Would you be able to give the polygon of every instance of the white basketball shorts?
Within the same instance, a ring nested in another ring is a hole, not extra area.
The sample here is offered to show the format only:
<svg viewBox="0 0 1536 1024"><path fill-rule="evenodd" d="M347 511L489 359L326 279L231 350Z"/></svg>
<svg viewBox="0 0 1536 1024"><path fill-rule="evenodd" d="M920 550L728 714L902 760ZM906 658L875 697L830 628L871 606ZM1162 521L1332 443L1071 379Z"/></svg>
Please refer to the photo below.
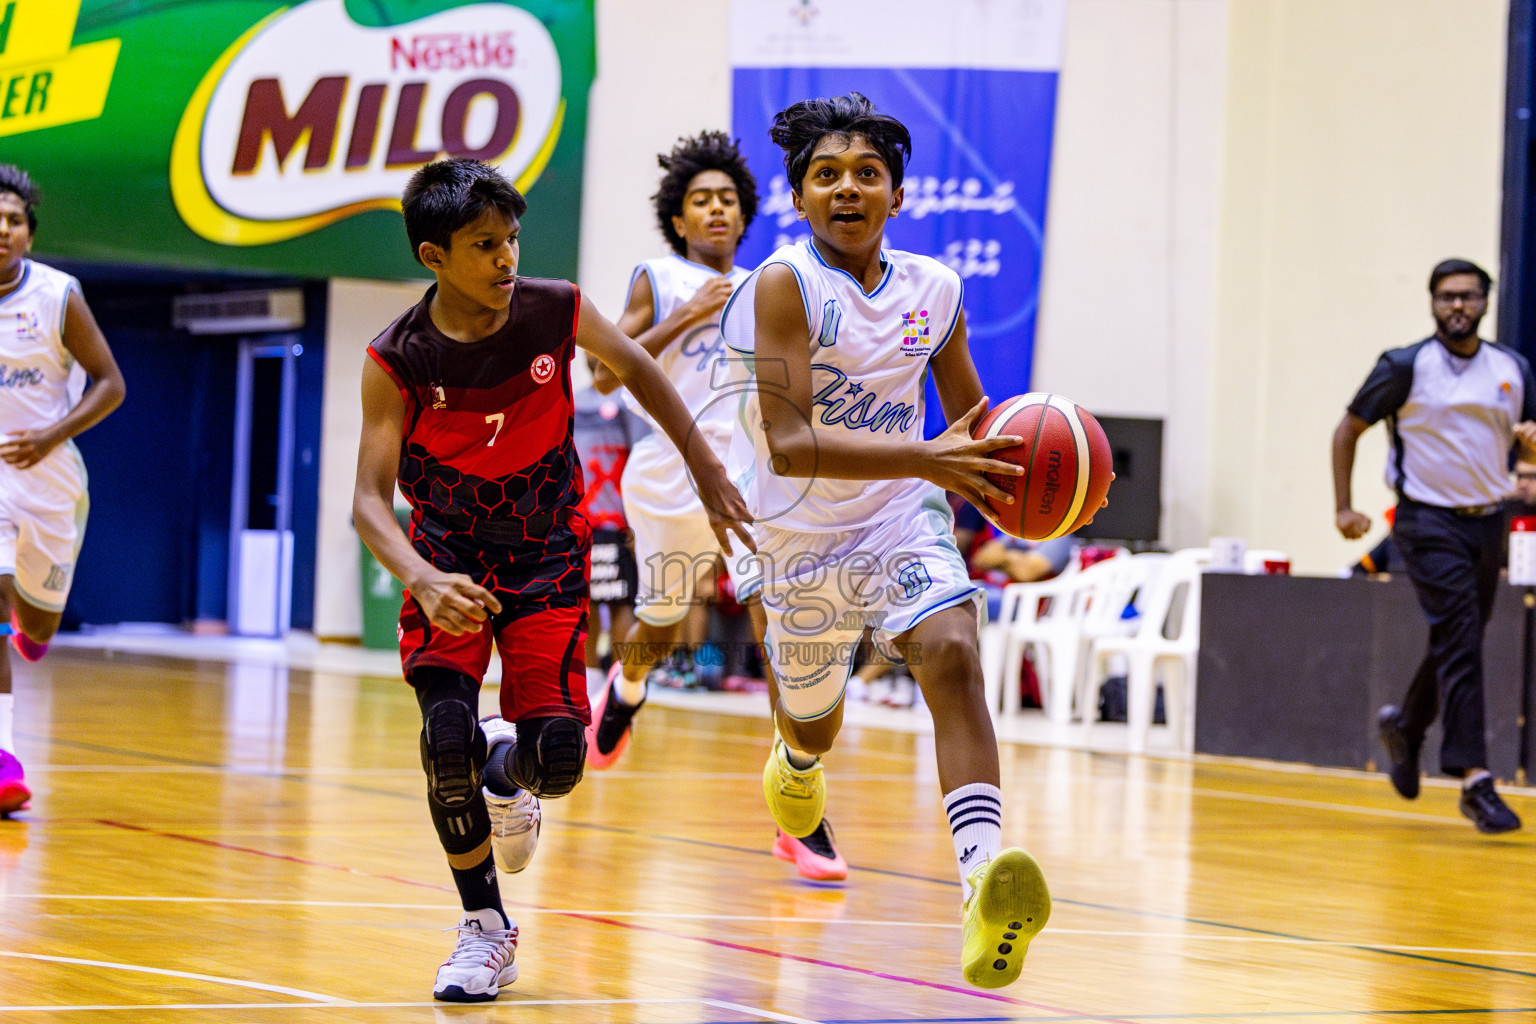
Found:
<svg viewBox="0 0 1536 1024"><path fill-rule="evenodd" d="M925 503L922 508L863 529L817 533L781 530L765 524L754 529L763 578L761 593L767 624L765 641L785 711L796 720L814 720L831 712L842 698L863 631L872 626L877 642L888 642L940 610L970 602L977 608L978 625L985 614L983 591L972 582L953 538L951 515L940 493L936 502Z"/></svg>
<svg viewBox="0 0 1536 1024"><path fill-rule="evenodd" d="M0 575L13 575L18 596L34 607L62 612L71 587L78 553L83 537L89 504L84 466L74 445L66 442L30 469L20 469L0 461Z"/></svg>
<svg viewBox="0 0 1536 1024"><path fill-rule="evenodd" d="M620 484L626 519L633 534L638 577L635 613L642 621L655 626L669 626L682 620L697 598L698 578L722 556L721 548L681 456L666 437L653 433L640 440L631 450ZM751 596L753 583L743 581L733 557L724 558L730 574L736 578L738 600Z"/></svg>

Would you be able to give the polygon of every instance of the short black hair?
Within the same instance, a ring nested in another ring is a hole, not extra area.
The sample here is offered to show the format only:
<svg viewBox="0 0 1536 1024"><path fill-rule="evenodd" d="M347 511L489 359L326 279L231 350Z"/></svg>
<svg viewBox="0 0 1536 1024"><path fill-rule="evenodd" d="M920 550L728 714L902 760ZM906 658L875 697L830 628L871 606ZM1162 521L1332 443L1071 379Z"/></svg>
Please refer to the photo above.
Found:
<svg viewBox="0 0 1536 1024"><path fill-rule="evenodd" d="M720 131L705 131L691 138L680 138L668 154L658 155L658 164L666 172L653 199L659 226L669 245L679 255L686 255L686 243L673 227L672 218L682 215L688 184L702 171L717 170L727 174L734 183L738 195L744 231L755 217L758 201L755 179L738 147L738 142Z"/></svg>
<svg viewBox="0 0 1536 1024"><path fill-rule="evenodd" d="M35 209L41 200L41 192L25 171L12 164L2 164L0 168L0 192L9 192L14 194L23 202L30 232L35 235L37 222Z"/></svg>
<svg viewBox="0 0 1536 1024"><path fill-rule="evenodd" d="M846 95L798 102L776 114L769 132L770 139L785 152L784 167L794 193L800 193L803 179L818 143L827 135L837 135L847 139L855 135L863 136L886 163L892 178L893 188L900 187L911 151L911 138L908 129L894 117L877 112L871 102L857 91Z"/></svg>
<svg viewBox="0 0 1536 1024"><path fill-rule="evenodd" d="M481 216L489 209L495 209L514 219L521 219L527 208L526 199L497 169L478 160L460 157L437 161L423 166L411 176L402 195L402 211L413 256L420 262L419 247L422 242L431 242L447 250L453 233Z"/></svg>
<svg viewBox="0 0 1536 1024"><path fill-rule="evenodd" d="M1451 258L1443 261L1435 266L1431 273L1429 281L1429 290L1432 295L1443 278L1458 274L1472 274L1478 277L1485 295L1491 292L1493 280L1485 270L1471 261L1458 258Z"/></svg>

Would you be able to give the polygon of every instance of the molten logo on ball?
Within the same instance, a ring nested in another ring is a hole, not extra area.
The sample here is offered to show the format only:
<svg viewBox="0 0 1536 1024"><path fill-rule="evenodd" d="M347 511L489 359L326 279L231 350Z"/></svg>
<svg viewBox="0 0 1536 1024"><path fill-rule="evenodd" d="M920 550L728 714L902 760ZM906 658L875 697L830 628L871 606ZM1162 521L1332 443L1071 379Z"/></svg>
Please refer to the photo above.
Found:
<svg viewBox="0 0 1536 1024"><path fill-rule="evenodd" d="M1112 476L1112 454L1103 430L1090 414L1062 396L1031 392L1002 402L978 422L972 432L976 438L1021 437L1021 444L991 453L993 458L1020 466L1025 471L1019 477L988 477L1002 490L1016 497L1012 505L991 498L987 501L1000 527L1012 535L1032 540L1047 540L1067 535L1090 521L1104 501Z"/></svg>
<svg viewBox="0 0 1536 1024"><path fill-rule="evenodd" d="M1047 468L1044 487L1038 512L1042 516L1050 514L1059 487L1060 471L1062 457L1060 451L1051 451L1048 456Z"/></svg>

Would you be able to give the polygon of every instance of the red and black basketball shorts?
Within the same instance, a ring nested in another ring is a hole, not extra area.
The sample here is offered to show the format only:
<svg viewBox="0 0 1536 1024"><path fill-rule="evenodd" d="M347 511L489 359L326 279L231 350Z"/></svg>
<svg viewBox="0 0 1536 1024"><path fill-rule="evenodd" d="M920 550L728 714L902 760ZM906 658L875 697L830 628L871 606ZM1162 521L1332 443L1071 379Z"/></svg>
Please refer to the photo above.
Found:
<svg viewBox="0 0 1536 1024"><path fill-rule="evenodd" d="M406 679L418 668L431 666L451 669L483 682L494 644L502 662L501 716L509 722L541 717L571 717L589 725L591 717L586 688L585 650L588 621L586 554L591 532L579 516L567 527L539 539L553 543L509 545L463 533L443 537L432 525L412 529L412 541L418 552L441 571L463 573L496 595L503 608L474 633L452 635L433 626L416 600L406 591L399 623L400 652Z"/></svg>

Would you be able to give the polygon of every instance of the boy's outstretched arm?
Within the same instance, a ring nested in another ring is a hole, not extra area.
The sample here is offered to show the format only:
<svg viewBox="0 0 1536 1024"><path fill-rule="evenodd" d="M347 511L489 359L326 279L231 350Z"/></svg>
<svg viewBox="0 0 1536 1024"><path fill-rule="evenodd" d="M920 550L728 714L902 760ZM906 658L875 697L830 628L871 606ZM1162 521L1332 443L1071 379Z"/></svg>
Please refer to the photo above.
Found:
<svg viewBox="0 0 1536 1024"><path fill-rule="evenodd" d="M735 532L750 552L757 548L745 526L753 519L737 489L730 483L722 464L696 429L684 403L654 359L596 310L583 295L575 342L609 368L659 424L682 453L695 482L713 530L726 551L733 547L728 534Z"/></svg>
<svg viewBox="0 0 1536 1024"><path fill-rule="evenodd" d="M420 556L398 526L393 507L405 413L405 400L389 377L370 356L365 356L362 384L363 421L352 514L358 534L380 563L405 585L435 627L456 635L478 631L489 615L501 611L500 601L466 575L441 572Z"/></svg>
<svg viewBox="0 0 1536 1024"><path fill-rule="evenodd" d="M1021 476L1022 468L989 457L991 452L1020 443L1020 438L1006 435L986 440L972 440L969 427L986 412L986 399L980 397L980 381L972 381L977 399L940 436L928 441L871 437L854 438L841 431L814 429L809 332L798 282L789 266L774 263L760 271L755 298L755 352L758 368L758 398L776 474L791 477L822 476L839 479L884 479L923 478L982 507L986 495L1006 500L1008 495L985 478L984 474ZM955 416L950 403L964 395L958 387L944 402L946 415ZM963 340L963 324L957 324L958 340Z"/></svg>

